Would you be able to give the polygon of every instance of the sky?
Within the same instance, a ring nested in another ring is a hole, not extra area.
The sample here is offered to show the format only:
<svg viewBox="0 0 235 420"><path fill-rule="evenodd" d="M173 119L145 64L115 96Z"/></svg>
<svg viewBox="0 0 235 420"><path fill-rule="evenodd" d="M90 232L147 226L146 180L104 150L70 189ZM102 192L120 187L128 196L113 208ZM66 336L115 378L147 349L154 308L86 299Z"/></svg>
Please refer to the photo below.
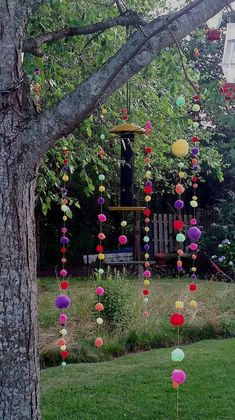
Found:
<svg viewBox="0 0 235 420"><path fill-rule="evenodd" d="M183 6L186 2L185 0L167 0L167 5L170 7L175 8L175 9ZM216 27L217 24L220 19L220 17L221 13L220 13L214 17L209 21L211 27L212 26L214 25ZM231 5L235 8L235 0Z"/></svg>

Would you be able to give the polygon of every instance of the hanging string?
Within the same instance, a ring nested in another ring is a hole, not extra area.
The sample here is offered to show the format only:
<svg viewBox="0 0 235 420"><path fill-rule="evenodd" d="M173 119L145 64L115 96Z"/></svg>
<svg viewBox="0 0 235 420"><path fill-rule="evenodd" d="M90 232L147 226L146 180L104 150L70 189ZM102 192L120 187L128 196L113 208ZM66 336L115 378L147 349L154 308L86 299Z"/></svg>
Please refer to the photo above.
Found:
<svg viewBox="0 0 235 420"><path fill-rule="evenodd" d="M144 299L144 310L143 314L146 319L146 322L149 315L148 305L149 301L149 290L151 273L150 268L150 264L149 260L150 256L149 252L150 248L149 242L150 240L149 234L150 228L149 229L151 211L149 207L151 200L153 191L152 184L151 162L151 158L152 148L149 146L145 147L145 152L146 156L144 160L145 164L145 179L146 179L144 188L145 198L145 202L146 206L144 211L145 221L145 225L144 229L145 231L145 235L143 239L144 243L144 252L145 250L144 258L145 262L144 263L144 287L143 291Z"/></svg>
<svg viewBox="0 0 235 420"><path fill-rule="evenodd" d="M101 302L101 298L105 292L104 288L99 285L101 279L104 274L103 263L105 259L104 249L103 242L106 238L106 237L103 231L103 223L105 223L107 219L105 214L103 212L103 205L105 204L105 200L103 194L105 191L105 186L102 184L105 179L105 175L100 174L98 178L100 182L99 191L100 195L97 200L99 207L98 222L99 220L99 230L98 237L99 243L96 247L96 251L98 252L99 268L97 272L97 280L98 284L96 288L96 294L98 298L98 302L95 306L95 309L99 314L96 320L98 326L98 330L99 336L95 340L95 346L100 349L103 345L103 339L100 337L101 333L101 328L103 324L103 319L101 315L104 309L104 307Z"/></svg>
<svg viewBox="0 0 235 420"><path fill-rule="evenodd" d="M59 274L62 278L59 286L60 290L60 295L56 297L55 303L56 307L60 310L65 310L70 306L71 302L69 297L67 293L69 287L68 274L66 267L67 263L67 253L69 241L67 234L68 228L67 230L66 223L68 218L66 214L69 210L67 194L68 192L66 185L69 180L68 171L69 173L69 158L69 151L65 145L62 149L63 166L62 171L62 177L63 185L61 189L61 209L63 213L63 225L61 229L62 235L60 241L61 246L60 251L62 255L61 261L62 267ZM66 359L68 358L69 354L67 350L67 344L66 340L67 332L66 325L68 320L68 316L64 311L59 314L59 323L61 328L60 332L60 336L61 336L58 340L58 344L60 348L62 361L61 366L64 367L66 366ZM58 282L58 276L57 279Z"/></svg>

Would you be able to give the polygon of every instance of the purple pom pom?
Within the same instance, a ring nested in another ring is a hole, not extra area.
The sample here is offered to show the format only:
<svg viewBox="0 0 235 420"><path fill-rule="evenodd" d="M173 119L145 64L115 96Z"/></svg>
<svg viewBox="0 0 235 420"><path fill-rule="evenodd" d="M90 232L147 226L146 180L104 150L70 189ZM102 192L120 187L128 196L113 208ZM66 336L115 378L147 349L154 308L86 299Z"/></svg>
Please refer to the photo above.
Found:
<svg viewBox="0 0 235 420"><path fill-rule="evenodd" d="M193 147L191 151L193 155L197 155L199 152L199 148L195 147Z"/></svg>
<svg viewBox="0 0 235 420"><path fill-rule="evenodd" d="M191 277L194 281L195 280L197 276L195 275L197 274L192 274Z"/></svg>
<svg viewBox="0 0 235 420"><path fill-rule="evenodd" d="M199 166L197 165L193 165L193 170L194 172L198 172L199 170Z"/></svg>
<svg viewBox="0 0 235 420"><path fill-rule="evenodd" d="M147 244L145 245L144 246L144 250L148 251L150 248L151 247Z"/></svg>
<svg viewBox="0 0 235 420"><path fill-rule="evenodd" d="M177 200L175 203L175 208L178 209L182 209L184 206L184 202L181 200Z"/></svg>
<svg viewBox="0 0 235 420"><path fill-rule="evenodd" d="M69 307L71 303L70 298L66 295L61 295L57 296L57 297L55 301L55 306L59 309L61 309Z"/></svg>
<svg viewBox="0 0 235 420"><path fill-rule="evenodd" d="M147 181L145 184L146 187L152 187L152 182L151 181Z"/></svg>
<svg viewBox="0 0 235 420"><path fill-rule="evenodd" d="M61 192L63 195L67 195L67 191L68 192L66 188L61 188Z"/></svg>
<svg viewBox="0 0 235 420"><path fill-rule="evenodd" d="M69 238L65 236L62 236L60 240L60 243L63 244L68 244L69 242Z"/></svg>
<svg viewBox="0 0 235 420"><path fill-rule="evenodd" d="M195 227L190 227L187 232L188 237L193 241L198 241L200 239L201 235L201 230L197 227L193 226Z"/></svg>
<svg viewBox="0 0 235 420"><path fill-rule="evenodd" d="M97 201L97 202L99 205L103 205L105 203L105 199L103 197L99 197Z"/></svg>

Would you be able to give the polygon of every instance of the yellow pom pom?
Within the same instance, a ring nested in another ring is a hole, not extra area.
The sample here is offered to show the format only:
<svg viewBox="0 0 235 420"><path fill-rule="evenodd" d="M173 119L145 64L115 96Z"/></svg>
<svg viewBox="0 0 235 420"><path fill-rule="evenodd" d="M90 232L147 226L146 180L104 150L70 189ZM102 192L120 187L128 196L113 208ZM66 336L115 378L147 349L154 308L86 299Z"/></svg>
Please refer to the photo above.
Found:
<svg viewBox="0 0 235 420"><path fill-rule="evenodd" d="M105 259L105 255L103 253L99 253L101 254L98 254L98 259L100 260L104 260Z"/></svg>
<svg viewBox="0 0 235 420"><path fill-rule="evenodd" d="M63 181L66 182L70 179L69 178L68 175L64 174L62 178Z"/></svg>
<svg viewBox="0 0 235 420"><path fill-rule="evenodd" d="M62 205L61 208L62 211L65 212L69 209L67 205Z"/></svg>
<svg viewBox="0 0 235 420"><path fill-rule="evenodd" d="M67 331L64 327L60 332L61 335L63 336L67 335Z"/></svg>
<svg viewBox="0 0 235 420"><path fill-rule="evenodd" d="M108 113L107 109L103 108L102 110L102 114L105 115Z"/></svg>
<svg viewBox="0 0 235 420"><path fill-rule="evenodd" d="M172 152L175 156L180 157L186 156L188 154L189 150L189 145L187 141L183 139L180 139L176 141L172 144Z"/></svg>
<svg viewBox="0 0 235 420"><path fill-rule="evenodd" d="M150 281L147 279L145 279L144 282L144 286L149 286L150 285Z"/></svg>
<svg viewBox="0 0 235 420"><path fill-rule="evenodd" d="M178 311L180 308L180 310L184 308L184 303L181 301L176 301L175 303L175 307Z"/></svg>
<svg viewBox="0 0 235 420"><path fill-rule="evenodd" d="M146 171L146 175L145 173L146 178L151 178L151 171Z"/></svg>
<svg viewBox="0 0 235 420"><path fill-rule="evenodd" d="M193 200L197 200L199 198L197 196L193 196L192 198Z"/></svg>
<svg viewBox="0 0 235 420"><path fill-rule="evenodd" d="M197 268L196 267L192 267L191 271L194 272L198 271L197 270Z"/></svg>
<svg viewBox="0 0 235 420"><path fill-rule="evenodd" d="M184 178L185 178L186 174L185 176L185 172L182 171L181 170L178 174L181 179Z"/></svg>
<svg viewBox="0 0 235 420"><path fill-rule="evenodd" d="M192 207L194 208L198 207L198 202L195 200L194 200L190 201L191 208Z"/></svg>
<svg viewBox="0 0 235 420"><path fill-rule="evenodd" d="M197 307L197 302L195 300L191 300L189 304L189 305L192 309L196 309Z"/></svg>
<svg viewBox="0 0 235 420"><path fill-rule="evenodd" d="M149 259L149 254L147 252L144 256L145 259Z"/></svg>
<svg viewBox="0 0 235 420"><path fill-rule="evenodd" d="M99 192L104 192L105 191L105 187L101 185L100 187L99 185Z"/></svg>
<svg viewBox="0 0 235 420"><path fill-rule="evenodd" d="M149 195L148 194L145 198L146 203L147 202L150 202L151 200L151 196Z"/></svg>
<svg viewBox="0 0 235 420"><path fill-rule="evenodd" d="M67 219L68 219L66 215L63 216L63 221L67 221Z"/></svg>
<svg viewBox="0 0 235 420"><path fill-rule="evenodd" d="M149 227L146 227L144 228L145 232L149 232L150 231Z"/></svg>

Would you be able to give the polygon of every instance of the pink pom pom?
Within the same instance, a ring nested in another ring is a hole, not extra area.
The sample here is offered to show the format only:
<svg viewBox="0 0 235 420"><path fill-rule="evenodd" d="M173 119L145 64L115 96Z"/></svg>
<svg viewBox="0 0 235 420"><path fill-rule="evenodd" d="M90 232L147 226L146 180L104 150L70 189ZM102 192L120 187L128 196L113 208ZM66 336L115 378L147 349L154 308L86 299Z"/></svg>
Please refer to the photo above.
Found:
<svg viewBox="0 0 235 420"><path fill-rule="evenodd" d="M193 218L192 220L191 218L191 225L196 225L197 223L197 219Z"/></svg>
<svg viewBox="0 0 235 420"><path fill-rule="evenodd" d="M96 289L96 293L98 296L102 296L104 293L104 289L101 287L97 287Z"/></svg>
<svg viewBox="0 0 235 420"><path fill-rule="evenodd" d="M191 243L190 246L189 246L192 251L194 251L198 249L198 244L194 243Z"/></svg>
<svg viewBox="0 0 235 420"><path fill-rule="evenodd" d="M148 270L145 270L144 273L144 277L149 278L150 278L151 274L152 273Z"/></svg>
<svg viewBox="0 0 235 420"><path fill-rule="evenodd" d="M68 316L67 315L62 313L62 314L59 315L59 323L61 324L65 324L67 322L68 318Z"/></svg>
<svg viewBox="0 0 235 420"><path fill-rule="evenodd" d="M104 223L102 222L106 222L106 220L107 220L105 215L103 214L99 214L98 217L99 222Z"/></svg>
<svg viewBox="0 0 235 420"><path fill-rule="evenodd" d="M67 228L65 227L64 226L61 230L63 234L64 232L64 235L67 231Z"/></svg>
<svg viewBox="0 0 235 420"><path fill-rule="evenodd" d="M173 383L181 384L185 382L186 378L186 375L184 371L180 369L176 369L172 371L172 379Z"/></svg>
<svg viewBox="0 0 235 420"><path fill-rule="evenodd" d="M118 240L121 245L123 245L127 243L127 237L124 235L120 235L122 236L119 236Z"/></svg>
<svg viewBox="0 0 235 420"><path fill-rule="evenodd" d="M64 269L63 268L60 272L60 275L64 277L67 276L67 271Z"/></svg>

